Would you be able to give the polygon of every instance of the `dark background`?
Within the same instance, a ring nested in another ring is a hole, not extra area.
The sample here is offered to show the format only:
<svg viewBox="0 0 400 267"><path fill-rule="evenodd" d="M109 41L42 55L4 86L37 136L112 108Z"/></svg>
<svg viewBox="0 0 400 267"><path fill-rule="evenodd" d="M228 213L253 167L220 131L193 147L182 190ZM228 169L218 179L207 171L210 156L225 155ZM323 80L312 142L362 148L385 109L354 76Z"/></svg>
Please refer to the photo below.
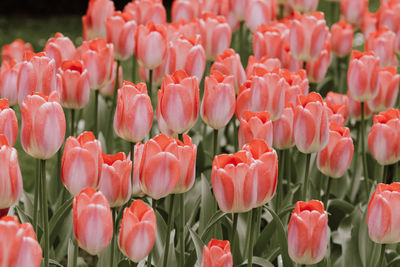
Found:
<svg viewBox="0 0 400 267"><path fill-rule="evenodd" d="M81 15L85 14L88 4L88 0L0 0L0 14L4 16L25 15L70 15L74 14L77 15ZM117 10L122 10L126 3L131 2L128 0L114 0L114 3ZM164 5L168 10L171 5L172 0L163 0Z"/></svg>

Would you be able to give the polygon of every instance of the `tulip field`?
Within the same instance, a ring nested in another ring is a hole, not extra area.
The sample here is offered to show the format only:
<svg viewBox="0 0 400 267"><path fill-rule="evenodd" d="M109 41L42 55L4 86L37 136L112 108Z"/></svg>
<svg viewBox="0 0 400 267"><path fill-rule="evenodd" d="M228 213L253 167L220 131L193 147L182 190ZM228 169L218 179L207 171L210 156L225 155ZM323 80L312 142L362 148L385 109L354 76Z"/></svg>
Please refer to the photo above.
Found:
<svg viewBox="0 0 400 267"><path fill-rule="evenodd" d="M112 0L89 0L86 13L79 16L42 18L0 18L1 67L0 74L0 267L45 267L54 266L77 267L193 267L271 266L288 267L312 266L319 267L400 267L400 70L400 0L173 0L171 8L159 0L132 0L119 11Z"/></svg>

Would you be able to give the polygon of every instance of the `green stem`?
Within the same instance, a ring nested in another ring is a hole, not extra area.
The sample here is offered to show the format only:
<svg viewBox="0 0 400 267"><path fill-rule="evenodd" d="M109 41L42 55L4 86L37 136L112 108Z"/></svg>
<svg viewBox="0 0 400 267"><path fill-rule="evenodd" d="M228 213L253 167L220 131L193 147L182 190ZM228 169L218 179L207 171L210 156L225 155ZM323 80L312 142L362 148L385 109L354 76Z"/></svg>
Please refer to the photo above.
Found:
<svg viewBox="0 0 400 267"><path fill-rule="evenodd" d="M39 191L41 175L40 172L40 161L38 158L36 161L36 179L34 187L34 193L33 220L33 226L36 234L38 231L38 216L37 216L39 212L38 206L39 200Z"/></svg>
<svg viewBox="0 0 400 267"><path fill-rule="evenodd" d="M362 161L363 165L364 179L366 193L366 197L368 200L369 195L368 174L368 170L366 157L365 146L365 125L364 104L365 106L364 102L361 102L361 142L360 142L362 154Z"/></svg>
<svg viewBox="0 0 400 267"><path fill-rule="evenodd" d="M386 266L385 261L385 249L386 245L385 244L381 244L381 265L382 267Z"/></svg>
<svg viewBox="0 0 400 267"><path fill-rule="evenodd" d="M279 150L279 159L278 163L280 167L279 166L278 179L277 184L278 182L278 184L276 200L276 212L278 213L282 196L283 196L283 181L285 166L285 154L286 154L284 150Z"/></svg>
<svg viewBox="0 0 400 267"><path fill-rule="evenodd" d="M248 267L252 267L253 248L253 242L254 232L253 234L254 229L253 229L255 224L256 224L254 220L255 220L257 211L257 209L253 209L251 212L250 219L250 224L247 225L247 227L251 229L249 230L250 236L250 238L248 246Z"/></svg>
<svg viewBox="0 0 400 267"><path fill-rule="evenodd" d="M98 137L98 103L99 95L99 91L98 89L93 92L95 92L94 107L94 127L93 131L96 138Z"/></svg>
<svg viewBox="0 0 400 267"><path fill-rule="evenodd" d="M114 254L115 246L116 232L117 228L116 223L117 212L116 208L112 208L113 226L113 233L111 243L111 250L110 263L110 267L114 267Z"/></svg>
<svg viewBox="0 0 400 267"><path fill-rule="evenodd" d="M137 64L136 57L134 54L132 57L132 82L135 83L136 79L136 74Z"/></svg>
<svg viewBox="0 0 400 267"><path fill-rule="evenodd" d="M74 254L73 263L73 267L77 267L77 260L79 251L79 247L77 243L78 242L74 242Z"/></svg>
<svg viewBox="0 0 400 267"><path fill-rule="evenodd" d="M170 198L170 201L168 215L167 230L165 242L166 242L165 247L164 253L163 264L162 266L165 267L167 266L169 253L170 239L170 235L172 228L173 220L173 208L174 204L175 194L172 194Z"/></svg>
<svg viewBox="0 0 400 267"><path fill-rule="evenodd" d="M244 26L244 22L242 21L241 20L239 27L239 47L238 51L240 58L242 58L243 52L243 38L244 40L243 36L244 28L243 30ZM243 65L243 62L242 63Z"/></svg>
<svg viewBox="0 0 400 267"><path fill-rule="evenodd" d="M70 136L74 136L75 135L75 131L74 126L75 128L75 109L70 109L70 115L71 119L70 126Z"/></svg>
<svg viewBox="0 0 400 267"><path fill-rule="evenodd" d="M218 151L218 129L214 129L213 134L213 153L214 157L217 155Z"/></svg>
<svg viewBox="0 0 400 267"><path fill-rule="evenodd" d="M40 162L41 183L42 189L41 199L42 205L43 230L44 240L43 256L44 258L44 267L49 267L49 233L48 229L49 225L48 214L47 192L46 183L46 160L41 159Z"/></svg>
<svg viewBox="0 0 400 267"><path fill-rule="evenodd" d="M285 152L287 155L285 157L286 159L287 165L285 169L287 170L287 174L285 173L286 174L287 184L287 191L291 190L290 189L291 183L291 156L290 147L288 150L287 148Z"/></svg>
<svg viewBox="0 0 400 267"><path fill-rule="evenodd" d="M149 73L148 90L152 105L153 105L153 109L155 105L155 103L157 103L157 101L156 101L154 96L153 95L153 89L152 91L153 84L152 86L153 80L153 70L151 69L150 68Z"/></svg>
<svg viewBox="0 0 400 267"><path fill-rule="evenodd" d="M147 267L151 267L152 265L151 263L152 259L153 249L152 249L149 254L148 256L147 263ZM152 207L154 211L155 212L156 212L157 204L157 200L153 199L152 202Z"/></svg>
<svg viewBox="0 0 400 267"><path fill-rule="evenodd" d="M328 210L328 205L327 207L329 196L331 186L332 178L327 176L328 180L327 182L327 186L325 191L324 204L325 210Z"/></svg>
<svg viewBox="0 0 400 267"><path fill-rule="evenodd" d="M179 195L180 197L179 205L180 213L180 219L179 238L179 243L181 251L179 257L179 266L183 267L184 265L184 257L185 253L184 238L185 240L184 233L185 218L184 199L184 193L183 193Z"/></svg>
<svg viewBox="0 0 400 267"><path fill-rule="evenodd" d="M234 141L235 151L238 151L239 150L238 137L238 128L236 123L236 119L234 116L232 120L233 125L234 137Z"/></svg>
<svg viewBox="0 0 400 267"><path fill-rule="evenodd" d="M306 163L305 170L304 181L304 185L302 195L302 199L303 201L307 201L308 182L309 178L309 172L311 157L311 153L307 153L309 154L306 154Z"/></svg>
<svg viewBox="0 0 400 267"><path fill-rule="evenodd" d="M131 183L133 186L133 181L134 165L134 150L135 144L134 142L130 142L130 159L132 164L131 173Z"/></svg>
<svg viewBox="0 0 400 267"><path fill-rule="evenodd" d="M383 168L383 172L382 177L380 182L383 183L387 183L388 177L388 173L389 165L383 165L382 168Z"/></svg>
<svg viewBox="0 0 400 267"><path fill-rule="evenodd" d="M233 220L232 227L231 238L231 242L232 252L235 252L235 247L236 241L235 243L236 235L236 230L238 222L238 213L234 213L232 214Z"/></svg>

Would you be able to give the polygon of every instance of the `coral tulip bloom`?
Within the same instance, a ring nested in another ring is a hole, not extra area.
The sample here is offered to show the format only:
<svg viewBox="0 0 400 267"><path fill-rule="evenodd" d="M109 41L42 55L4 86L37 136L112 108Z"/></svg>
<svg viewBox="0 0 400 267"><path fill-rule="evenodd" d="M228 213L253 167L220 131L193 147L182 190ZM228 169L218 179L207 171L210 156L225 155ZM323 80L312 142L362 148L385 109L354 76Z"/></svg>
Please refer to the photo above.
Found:
<svg viewBox="0 0 400 267"><path fill-rule="evenodd" d="M272 147L273 135L273 125L268 112L256 112L254 113L250 111L245 111L241 119L240 120L240 124L238 132L239 143L239 147L244 147L242 146L256 139L260 139L265 141L269 147Z"/></svg>
<svg viewBox="0 0 400 267"><path fill-rule="evenodd" d="M230 245L229 241L224 241L215 239L211 239L207 246L204 246L203 251L201 267L215 267L219 266L228 267L232 267L233 265L233 260L232 255L230 249Z"/></svg>
<svg viewBox="0 0 400 267"><path fill-rule="evenodd" d="M10 146L14 146L18 133L18 123L17 118L13 109L9 108L8 100L6 99L0 99L0 135L4 135L7 140L7 141Z"/></svg>

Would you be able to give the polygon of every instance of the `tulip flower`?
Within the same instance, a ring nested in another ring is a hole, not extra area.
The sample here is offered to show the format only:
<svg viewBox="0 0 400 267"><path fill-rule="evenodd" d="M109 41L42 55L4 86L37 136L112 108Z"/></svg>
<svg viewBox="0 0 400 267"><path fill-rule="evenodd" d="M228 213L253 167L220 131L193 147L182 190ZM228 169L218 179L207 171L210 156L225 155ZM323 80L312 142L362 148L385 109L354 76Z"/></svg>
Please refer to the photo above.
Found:
<svg viewBox="0 0 400 267"><path fill-rule="evenodd" d="M379 89L378 93L376 97L370 101L368 103L372 110L376 112L381 112L394 107L396 102L399 90L400 76L397 72L395 67L388 67L386 68L381 68L379 71Z"/></svg>
<svg viewBox="0 0 400 267"><path fill-rule="evenodd" d="M233 266L233 260L230 248L230 244L229 241L224 241L215 239L211 239L207 246L204 246L203 251L201 267L214 267L218 266L231 267Z"/></svg>
<svg viewBox="0 0 400 267"><path fill-rule="evenodd" d="M148 206L141 200L135 200L131 205L131 206L124 209L121 224L119 236L119 246L122 253L134 262L139 262L149 254L153 247L157 228L156 221L156 216L154 210Z"/></svg>
<svg viewBox="0 0 400 267"><path fill-rule="evenodd" d="M371 33L365 43L365 51L370 51L374 53L378 59L379 57L380 67L397 66L396 51L396 35L386 27L382 27L376 32Z"/></svg>
<svg viewBox="0 0 400 267"><path fill-rule="evenodd" d="M115 91L116 83L117 69L118 63L114 61L113 66L111 78L103 87L99 88L99 92L102 96L109 97L113 96ZM124 80L123 79L123 67L120 63L118 70L118 88L121 88L123 85Z"/></svg>
<svg viewBox="0 0 400 267"><path fill-rule="evenodd" d="M276 11L277 5L275 0L248 0L247 7L246 5L245 21L248 28L253 32L261 25L263 24L267 25L276 18Z"/></svg>
<svg viewBox="0 0 400 267"><path fill-rule="evenodd" d="M4 135L7 141L7 142L10 146L14 146L18 133L18 123L17 118L13 109L9 108L8 100L6 99L0 99L0 135Z"/></svg>
<svg viewBox="0 0 400 267"><path fill-rule="evenodd" d="M246 69L246 76L249 80L252 76L256 75L258 70L261 69L265 71L266 72L272 72L277 69L281 69L281 63L279 59L275 58L270 58L266 56L262 57L259 61L255 56L250 56L248 60L248 63Z"/></svg>
<svg viewBox="0 0 400 267"><path fill-rule="evenodd" d="M46 44L44 50L45 51L47 56L55 60L57 68L61 66L62 62L68 60L74 60L76 56L76 49L72 41L67 37L60 33L56 33L55 35L56 36L49 39Z"/></svg>
<svg viewBox="0 0 400 267"><path fill-rule="evenodd" d="M83 108L87 105L89 101L90 91L88 72L84 65L82 61L71 61L67 60L62 63L57 74L57 90L59 94L61 99L61 103L64 107L72 109L79 109Z"/></svg>
<svg viewBox="0 0 400 267"><path fill-rule="evenodd" d="M348 72L347 78L348 90L352 98L357 101L361 102L365 102L371 100L378 94L379 88L379 58L375 57L373 53L369 52L362 53L358 51L353 51L351 57Z"/></svg>
<svg viewBox="0 0 400 267"><path fill-rule="evenodd" d="M61 172L61 178L64 184L70 193L75 196L79 194L84 189L88 187L97 188L101 174L103 162L101 144L98 140L96 140L92 132L84 132L76 138L72 136L67 138L62 159Z"/></svg>
<svg viewBox="0 0 400 267"><path fill-rule="evenodd" d="M149 22L151 22L157 25L165 24L166 20L166 11L161 0L138 0L130 2L126 5L123 11L133 14L136 19L138 24L145 25Z"/></svg>
<svg viewBox="0 0 400 267"><path fill-rule="evenodd" d="M396 214L398 208L397 203L399 199L400 183L392 183L390 185L379 183L371 198L368 205L367 219L368 231L370 239L376 243L387 244L394 244L400 242L400 230Z"/></svg>
<svg viewBox="0 0 400 267"><path fill-rule="evenodd" d="M205 53L204 49L201 44L201 38L199 34L197 34L188 39L185 35L181 35L169 42L168 51L166 59L166 74L172 74L178 70L183 70L190 76L196 76L200 82L203 77L204 72L206 64ZM160 80L163 78L162 76Z"/></svg>
<svg viewBox="0 0 400 267"><path fill-rule="evenodd" d="M158 92L157 117L159 125L165 123L168 129L169 129L174 133L180 134L186 132L193 127L198 117L199 105L199 86L197 78L188 76L184 71L178 70L172 75L166 75L163 81L161 88ZM160 126L162 133L163 131L162 126Z"/></svg>
<svg viewBox="0 0 400 267"><path fill-rule="evenodd" d="M100 37L105 39L106 35L106 27L105 23L107 18L111 16L115 12L114 2L110 0L90 0L86 15L85 14L82 18L83 32L83 36L84 40L90 40L95 39Z"/></svg>
<svg viewBox="0 0 400 267"><path fill-rule="evenodd" d="M368 1L366 0L340 0L340 7L341 13L343 17L347 22L351 24L357 28L361 26L363 22L363 16L368 9Z"/></svg>
<svg viewBox="0 0 400 267"><path fill-rule="evenodd" d="M224 75L217 71L212 71L210 75L205 78L204 93L203 100L201 104L201 116L204 122L209 126L217 130L222 128L226 126L231 119L234 113L235 109L235 100L234 78L231 74L230 76Z"/></svg>
<svg viewBox="0 0 400 267"><path fill-rule="evenodd" d="M277 119L281 116L284 107L285 99L285 81L278 71L274 72L266 72L261 69L259 71L246 82L241 87L237 98L236 115L239 119L242 118L243 113L246 109L255 112L268 111L273 121Z"/></svg>
<svg viewBox="0 0 400 267"><path fill-rule="evenodd" d="M244 21L245 19L246 10L248 2L247 0L229 0L230 7L234 17L238 20L240 21Z"/></svg>
<svg viewBox="0 0 400 267"><path fill-rule="evenodd" d="M272 149L262 140L254 140L249 144L245 145L242 150L234 154L222 154L215 157L213 163L211 177L213 191L219 207L222 211L232 213L245 212L265 204L273 197L276 189L278 169L278 161L276 152Z"/></svg>
<svg viewBox="0 0 400 267"><path fill-rule="evenodd" d="M23 185L21 173L18 161L17 150L9 145L5 136L0 134L0 167L2 171L2 175L0 177L0 184L2 185L0 188L0 209L4 209L10 207L18 201L22 194L23 190Z"/></svg>
<svg viewBox="0 0 400 267"><path fill-rule="evenodd" d="M23 148L26 153L35 158L42 159L49 159L59 150L64 140L65 135L66 123L63 110L59 102L59 98L57 93L54 90L49 96L45 96L38 93L34 93L26 97L25 101L21 104L21 115L22 119L21 128L21 143Z"/></svg>
<svg viewBox="0 0 400 267"><path fill-rule="evenodd" d="M253 49L255 57L259 59L265 56L272 58L276 58L281 59L283 47L284 39L286 35L284 32L284 28L286 29L287 27L279 23L272 23L271 25L267 26L263 24L259 27L258 27L254 33L253 42Z"/></svg>
<svg viewBox="0 0 400 267"><path fill-rule="evenodd" d="M352 98L349 91L348 92L347 94L348 98L349 114L351 118L356 120L359 121L361 120L361 103L357 101ZM364 105L364 113L365 119L371 118L373 114L373 112L369 106L369 102L365 102Z"/></svg>
<svg viewBox="0 0 400 267"><path fill-rule="evenodd" d="M141 25L138 26L136 31L135 38L136 45L135 52L139 64L151 70L154 69L160 65L166 57L167 47L166 28L162 25L156 25L152 22L150 22L145 25L147 26Z"/></svg>
<svg viewBox="0 0 400 267"><path fill-rule="evenodd" d="M269 147L272 147L273 137L273 124L271 120L270 121L270 116L269 112L253 112L246 110L243 114L240 120L240 124L238 132L239 143L239 147L244 147L242 146L256 139L264 140Z"/></svg>
<svg viewBox="0 0 400 267"><path fill-rule="evenodd" d="M40 267L42 258L42 250L37 240L36 235L31 224L27 223L21 224L16 216L5 216L0 219L0 247L2 248L0 252L0 265L6 267L19 267L23 266Z"/></svg>
<svg viewBox="0 0 400 267"><path fill-rule="evenodd" d="M176 0L174 1L173 1L171 9L172 19L173 22L178 22L182 20L186 21L190 21L198 17L200 12L200 2L196 0Z"/></svg>
<svg viewBox="0 0 400 267"><path fill-rule="evenodd" d="M293 21L291 25L289 39L290 46L290 50L292 54L297 60L304 61L313 61L317 59L320 55L327 37L328 37L328 31L324 17L324 14L320 12L316 12L313 14L307 15L309 14L300 15L296 13Z"/></svg>
<svg viewBox="0 0 400 267"><path fill-rule="evenodd" d="M102 155L103 161L101 174L99 182L99 189L103 194L108 201L110 207L120 207L124 204L130 199L131 195L132 188L131 183L131 178L132 162L128 159L126 157L125 153L121 152L114 155L108 155L103 152Z"/></svg>
<svg viewBox="0 0 400 267"><path fill-rule="evenodd" d="M96 90L104 86L112 79L112 75L114 58L114 50L112 44L107 44L105 40L101 38L90 41L84 41L81 46L78 50L78 54L83 62L88 72L90 87L91 89ZM95 0L98 1L103 1L101 0Z"/></svg>
<svg viewBox="0 0 400 267"><path fill-rule="evenodd" d="M332 52L339 57L343 57L347 55L351 52L353 41L353 28L350 24L343 20L342 20L337 23L332 25L331 28L331 40Z"/></svg>
<svg viewBox="0 0 400 267"><path fill-rule="evenodd" d="M353 142L351 138L350 131L347 127L340 126L334 122L331 122L329 130L329 141L327 146L317 154L317 166L320 171L325 175L332 178L338 178L344 175L350 165L353 156L354 148Z"/></svg>
<svg viewBox="0 0 400 267"><path fill-rule="evenodd" d="M118 136L125 140L135 143L144 139L148 134L151 128L153 121L153 111L150 98L147 93L147 86L143 83L139 83L136 85L130 82L124 81L124 85L118 91L118 97L116 111L114 117L114 129Z"/></svg>
<svg viewBox="0 0 400 267"><path fill-rule="evenodd" d="M246 74L243 67L240 59L240 55L234 52L234 50L229 48L225 50L222 54L217 55L216 60L211 67L210 73L217 71L225 75L233 75L235 92L238 92L241 85L245 82L246 78Z"/></svg>
<svg viewBox="0 0 400 267"><path fill-rule="evenodd" d="M318 6L319 0L289 0L289 3L290 5L293 9L294 10L301 13L310 13L315 12Z"/></svg>
<svg viewBox="0 0 400 267"><path fill-rule="evenodd" d="M288 251L291 259L298 264L315 264L321 261L325 256L327 248L328 226L328 215L324 208L324 206L322 202L316 200L312 200L308 202L299 201L295 203L295 208L292 213L289 223L288 230Z"/></svg>
<svg viewBox="0 0 400 267"><path fill-rule="evenodd" d="M331 62L331 46L330 42L326 42L324 47L320 55L316 60L309 62L306 63L306 70L309 81L316 83L322 82L325 77Z"/></svg>
<svg viewBox="0 0 400 267"><path fill-rule="evenodd" d="M209 13L204 13L201 17L199 21L199 25L202 38L202 43L205 50L206 59L212 61L216 59L216 56L222 53L229 48L231 41L232 34L231 29L225 17L221 16L217 16L213 14Z"/></svg>
<svg viewBox="0 0 400 267"><path fill-rule="evenodd" d="M282 55L281 58L281 62L284 68L292 72L296 72L303 69L303 62L298 60L295 58L290 50L290 46L289 43L285 43L283 49Z"/></svg>
<svg viewBox="0 0 400 267"><path fill-rule="evenodd" d="M11 106L18 104L18 77L22 64L17 62L13 60L7 61L3 60L2 64L0 68L0 97L7 98Z"/></svg>
<svg viewBox="0 0 400 267"><path fill-rule="evenodd" d="M338 94L331 91L329 92L328 92L325 98L325 102L327 106L328 110L328 118L330 122L334 121L338 124L343 126L347 123L349 114L349 100L347 95Z"/></svg>
<svg viewBox="0 0 400 267"><path fill-rule="evenodd" d="M134 160L132 168L133 166L132 181L132 196L137 197L135 196L141 197L145 196L141 188L140 181L140 168L142 160L143 150L144 146L145 145L140 142L139 142L135 144L134 149Z"/></svg>
<svg viewBox="0 0 400 267"><path fill-rule="evenodd" d="M37 92L45 95L49 95L51 91L56 90L56 64L54 59L49 58L46 54L42 52L36 54L28 52L26 54L18 75L18 101L21 105L26 96L27 96L33 92Z"/></svg>
<svg viewBox="0 0 400 267"><path fill-rule="evenodd" d="M368 11L365 12L363 18L362 27L362 31L365 38L366 39L368 38L370 34L377 31L378 29L378 15L383 13L382 9L379 13L372 13Z"/></svg>
<svg viewBox="0 0 400 267"><path fill-rule="evenodd" d="M307 154L320 151L328 144L329 138L329 132L328 113L322 98L318 93L313 92L305 96L298 96L297 101L297 105L295 109L294 124L294 137L296 146L300 152Z"/></svg>
<svg viewBox="0 0 400 267"><path fill-rule="evenodd" d="M124 13L117 11L111 16L106 19L106 30L107 42L113 44L114 48L114 55L115 59L120 60L126 60L132 56L135 48L135 44L134 39L135 34L137 25L135 18L131 13L125 12Z"/></svg>
<svg viewBox="0 0 400 267"><path fill-rule="evenodd" d="M92 188L88 187L80 192L79 195L75 196L73 202L73 215L74 233L77 244L91 255L95 255L105 249L112 239L113 231L113 221L109 205L105 197L101 192L97 192Z"/></svg>
<svg viewBox="0 0 400 267"><path fill-rule="evenodd" d="M273 146L277 149L287 149L292 147L295 145L294 138L293 126L295 109L292 103L287 102L282 113L281 117L273 122Z"/></svg>
<svg viewBox="0 0 400 267"><path fill-rule="evenodd" d="M22 40L21 39L17 39L12 42L12 43L4 45L3 46L1 51L1 55L3 62L13 60L18 63L23 61L24 55L27 52L34 52L33 49L32 45L30 43L26 43Z"/></svg>
<svg viewBox="0 0 400 267"><path fill-rule="evenodd" d="M281 68L280 73L285 80L284 86L285 88L285 103L290 102L294 105L296 105L297 101L297 97L300 95L307 95L309 90L309 82L307 78L307 75L305 70L301 69L295 72L290 72L290 71L286 69L282 69Z"/></svg>
<svg viewBox="0 0 400 267"><path fill-rule="evenodd" d="M374 116L374 122L368 136L368 145L371 153L373 157L377 160L380 165L387 165L395 163L400 159L400 110L389 109Z"/></svg>
<svg viewBox="0 0 400 267"><path fill-rule="evenodd" d="M376 28L380 27L378 28L386 27L396 34L396 52L400 54L400 35L399 37L400 29L400 5L399 1L395 0L393 0L382 4L379 10L376 14L377 25Z"/></svg>

